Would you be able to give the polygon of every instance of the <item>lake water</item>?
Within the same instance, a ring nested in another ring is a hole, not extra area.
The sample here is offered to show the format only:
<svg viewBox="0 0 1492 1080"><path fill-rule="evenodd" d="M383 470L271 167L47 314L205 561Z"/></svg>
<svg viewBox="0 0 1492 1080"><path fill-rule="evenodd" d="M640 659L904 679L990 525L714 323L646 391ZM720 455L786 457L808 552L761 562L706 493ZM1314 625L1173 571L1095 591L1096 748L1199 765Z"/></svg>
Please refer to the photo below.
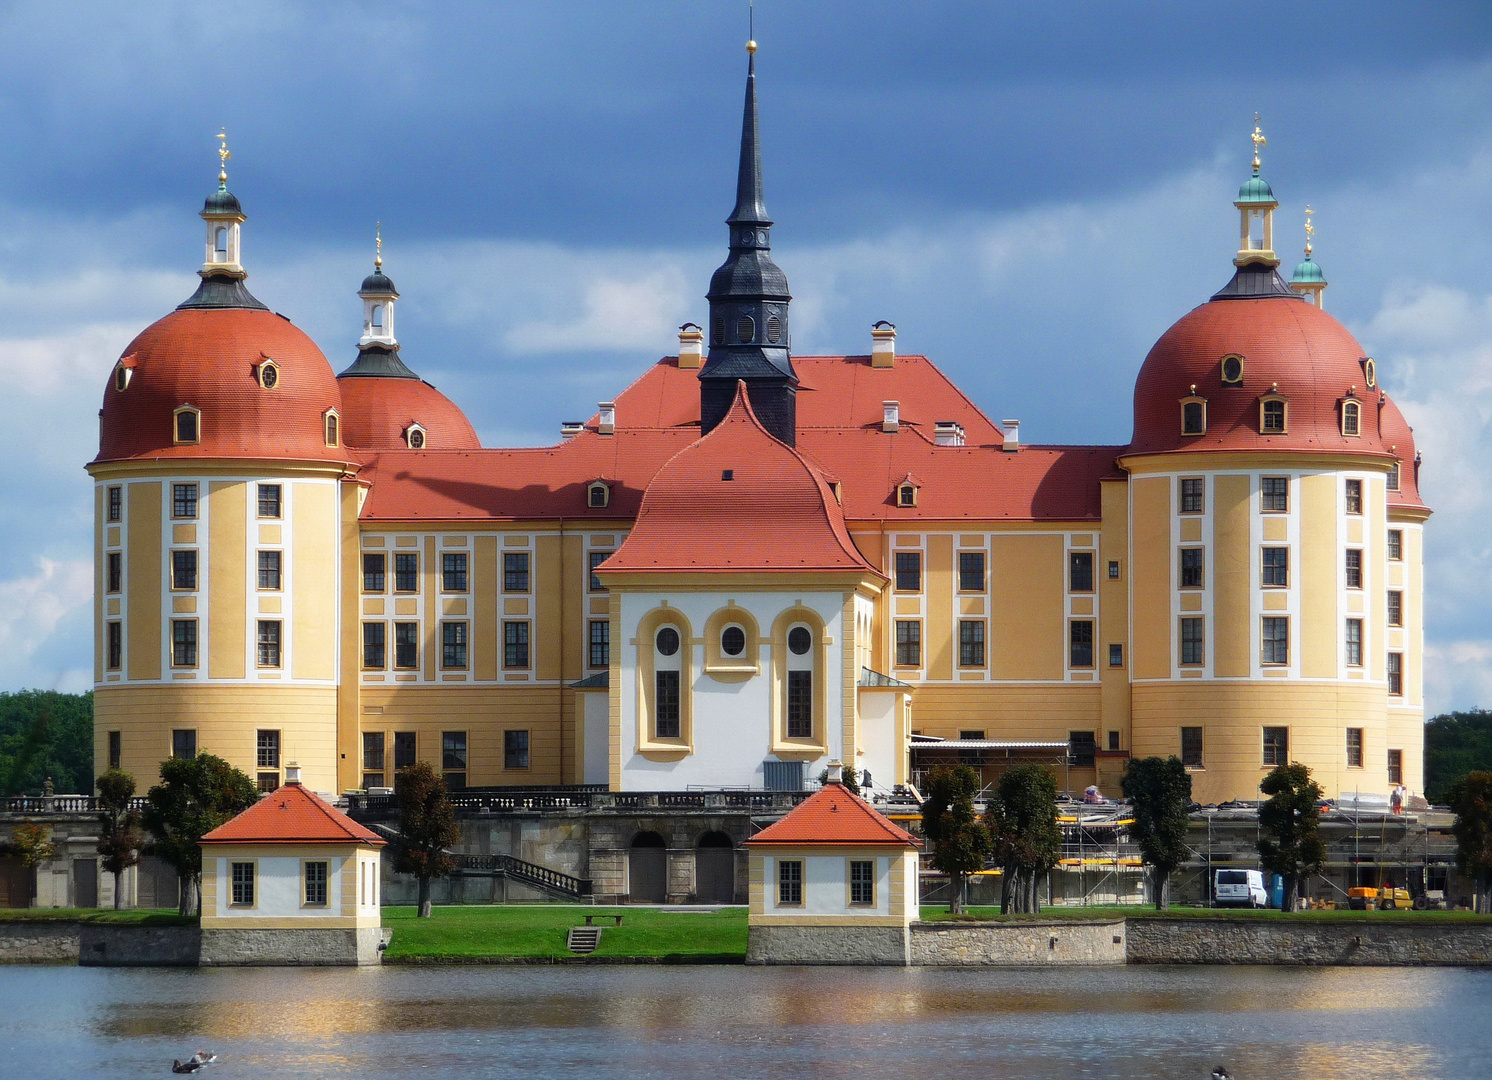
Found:
<svg viewBox="0 0 1492 1080"><path fill-rule="evenodd" d="M1128 968L1043 970L825 969L714 967L617 967L143 970L0 966L0 1077L34 1080L168 1076L170 1062L203 1046L221 1055L205 1080L283 1077L401 1078L433 1075L608 1080L613 1077L744 1079L801 1077L995 1080L1205 1078L1214 1064L1224 1063L1237 1080L1444 1080L1492 1076L1492 971L1445 969Z"/></svg>

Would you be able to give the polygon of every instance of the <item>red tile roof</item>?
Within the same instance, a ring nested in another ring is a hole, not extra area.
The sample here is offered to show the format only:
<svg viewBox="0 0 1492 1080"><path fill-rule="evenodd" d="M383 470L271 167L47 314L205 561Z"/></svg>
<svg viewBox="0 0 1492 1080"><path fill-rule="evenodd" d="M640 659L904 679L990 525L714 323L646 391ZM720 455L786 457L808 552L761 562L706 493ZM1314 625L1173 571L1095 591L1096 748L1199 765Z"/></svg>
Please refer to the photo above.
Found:
<svg viewBox="0 0 1492 1080"><path fill-rule="evenodd" d="M852 793L842 783L830 782L778 821L759 832L746 841L747 846L889 846L918 847L921 843L909 833L887 819L864 800Z"/></svg>
<svg viewBox="0 0 1492 1080"><path fill-rule="evenodd" d="M244 812L202 837L202 844L231 843L315 844L344 843L382 845L386 842L375 833L359 824L300 784L287 784L266 795Z"/></svg>
<svg viewBox="0 0 1492 1080"><path fill-rule="evenodd" d="M822 473L805 457L767 432L751 409L745 383L739 381L733 406L718 426L674 456L651 480L630 536L597 573L623 571L722 570L850 570L880 576L850 540L839 505Z"/></svg>
<svg viewBox="0 0 1492 1080"><path fill-rule="evenodd" d="M449 449L479 449L480 441L466 415L441 392L423 380L391 377L343 377L338 380L343 404L343 429L346 443L360 449L394 449L407 447L403 433L416 422L426 431L426 447Z"/></svg>

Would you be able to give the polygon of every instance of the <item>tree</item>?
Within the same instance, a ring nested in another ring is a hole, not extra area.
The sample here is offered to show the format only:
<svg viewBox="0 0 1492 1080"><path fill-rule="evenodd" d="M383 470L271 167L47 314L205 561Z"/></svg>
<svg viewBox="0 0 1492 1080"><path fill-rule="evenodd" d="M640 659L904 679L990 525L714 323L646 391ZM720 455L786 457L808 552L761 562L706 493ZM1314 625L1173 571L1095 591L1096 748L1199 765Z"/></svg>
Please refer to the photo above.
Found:
<svg viewBox="0 0 1492 1080"><path fill-rule="evenodd" d="M101 835L97 847L104 869L114 876L114 909L121 907L120 877L125 870L138 864L146 839L140 827L140 814L129 806L136 788L133 775L118 769L111 769L100 775L96 782L99 792Z"/></svg>
<svg viewBox="0 0 1492 1080"><path fill-rule="evenodd" d="M92 790L93 766L93 719L91 694L66 694L53 691L23 690L14 692L0 692L0 794L41 793L45 777L51 776L59 793L86 793Z"/></svg>
<svg viewBox="0 0 1492 1080"><path fill-rule="evenodd" d="M1311 770L1303 764L1293 763L1275 767L1263 780L1260 791L1269 797L1259 808L1260 828L1270 838L1257 841L1262 864L1270 872L1280 874L1284 880L1283 910L1293 910L1299 884L1307 874L1321 871L1325 861L1325 845L1319 836L1319 811L1323 790L1311 777Z"/></svg>
<svg viewBox="0 0 1492 1080"><path fill-rule="evenodd" d="M221 758L204 752L190 758L171 758L162 762L160 772L162 783L148 789L143 821L155 840L155 853L176 869L181 885L180 913L196 914L201 875L200 838L257 802L259 794L251 778Z"/></svg>
<svg viewBox="0 0 1492 1080"><path fill-rule="evenodd" d="M1193 781L1177 757L1151 757L1130 760L1122 780L1122 793L1133 805L1133 823L1128 830L1139 846L1145 863L1150 869L1156 910L1165 910L1168 906L1167 888L1170 876L1184 863L1191 850L1186 841Z"/></svg>
<svg viewBox="0 0 1492 1080"><path fill-rule="evenodd" d="M932 865L949 875L952 888L950 913L962 913L964 909L967 874L983 869L991 848L990 831L977 819L972 802L980 787L978 775L967 765L936 767L929 776L927 797L922 805L922 829L924 837L934 845Z"/></svg>
<svg viewBox="0 0 1492 1080"><path fill-rule="evenodd" d="M1450 786L1470 772L1492 770L1492 710L1475 709L1437 715L1425 724L1424 768L1425 798L1438 804L1447 801Z"/></svg>
<svg viewBox="0 0 1492 1080"><path fill-rule="evenodd" d="M1450 786L1448 793L1449 803L1457 818L1452 830L1457 842L1459 868L1473 881L1473 910L1483 914L1492 913L1492 771L1473 771Z"/></svg>
<svg viewBox="0 0 1492 1080"><path fill-rule="evenodd" d="M992 837L994 861L1002 868L1001 913L1040 913L1038 885L1041 878L1055 866L1061 854L1062 837L1056 818L1057 787L1055 778L1049 770L1039 765L1022 765L1009 769L1001 775L996 791L987 806L985 821Z"/></svg>
<svg viewBox="0 0 1492 1080"><path fill-rule="evenodd" d="M842 766L842 785L857 796L862 795L862 791L858 779L857 770L850 766ZM829 769L825 768L820 774L818 779L821 786L828 782Z"/></svg>
<svg viewBox="0 0 1492 1080"><path fill-rule="evenodd" d="M400 839L396 852L394 867L396 872L412 874L418 880L418 918L430 918L431 912L430 883L432 879L449 875L456 866L456 860L447 849L460 841L461 833L448 797L444 779L426 762L421 761L399 772L396 779L395 792L400 811L399 825Z"/></svg>

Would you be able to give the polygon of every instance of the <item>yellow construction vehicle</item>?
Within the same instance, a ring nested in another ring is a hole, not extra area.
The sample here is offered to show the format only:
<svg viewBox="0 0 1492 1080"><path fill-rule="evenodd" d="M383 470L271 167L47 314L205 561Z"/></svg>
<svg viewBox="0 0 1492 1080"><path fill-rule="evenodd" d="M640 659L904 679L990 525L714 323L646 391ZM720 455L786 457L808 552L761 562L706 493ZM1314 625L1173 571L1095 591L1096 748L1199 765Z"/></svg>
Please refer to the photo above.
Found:
<svg viewBox="0 0 1492 1080"><path fill-rule="evenodd" d="M1355 887L1349 890L1349 907L1354 910L1364 910L1375 907L1379 910L1407 910L1413 908L1413 899L1407 889L1385 886L1381 888L1365 887Z"/></svg>

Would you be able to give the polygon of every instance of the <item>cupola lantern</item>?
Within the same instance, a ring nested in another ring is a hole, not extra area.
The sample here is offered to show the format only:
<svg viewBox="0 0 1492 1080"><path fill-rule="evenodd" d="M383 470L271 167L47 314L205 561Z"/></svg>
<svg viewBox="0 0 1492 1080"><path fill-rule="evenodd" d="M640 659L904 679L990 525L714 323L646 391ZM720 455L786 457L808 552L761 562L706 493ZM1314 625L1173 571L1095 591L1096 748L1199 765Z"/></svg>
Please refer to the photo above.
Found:
<svg viewBox="0 0 1492 1080"><path fill-rule="evenodd" d="M1235 205L1240 210L1240 248L1234 261L1236 266L1243 267L1253 263L1275 268L1280 263L1273 249L1272 214L1279 204L1270 186L1260 175L1260 150L1267 142L1259 124L1259 116L1255 113L1255 126L1251 137L1254 145L1252 177L1241 186Z"/></svg>
<svg viewBox="0 0 1492 1080"><path fill-rule="evenodd" d="M1298 264L1289 282L1290 288L1300 294L1310 303L1319 309L1323 308L1323 295L1327 282L1321 268L1313 259L1313 240L1315 230L1310 217L1316 212L1308 205L1305 210L1306 218L1305 228L1306 238L1303 261Z"/></svg>
<svg viewBox="0 0 1492 1080"><path fill-rule="evenodd" d="M232 156L227 148L225 130L216 136L220 141L219 153L220 161L219 186L206 200L200 215L206 224L206 239L204 264L199 272L204 278L209 276L246 277L240 258L241 226L246 219L239 202L227 189L226 163Z"/></svg>
<svg viewBox="0 0 1492 1080"><path fill-rule="evenodd" d="M359 343L359 348L370 345L376 345L391 349L397 348L394 325L394 305L399 295L392 281L383 271L383 261L381 255L381 222L376 229L374 272L364 279L358 293L363 302L363 331Z"/></svg>

